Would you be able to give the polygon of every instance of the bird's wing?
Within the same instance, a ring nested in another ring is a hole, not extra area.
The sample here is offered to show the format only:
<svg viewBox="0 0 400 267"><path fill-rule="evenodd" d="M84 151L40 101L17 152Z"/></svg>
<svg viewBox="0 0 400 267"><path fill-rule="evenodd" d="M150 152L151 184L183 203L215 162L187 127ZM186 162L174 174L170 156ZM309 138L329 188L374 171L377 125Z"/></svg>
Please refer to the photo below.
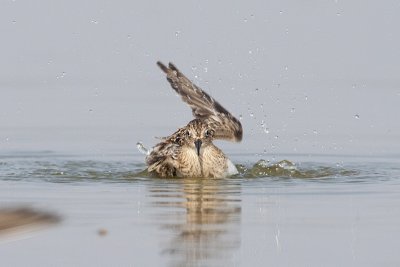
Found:
<svg viewBox="0 0 400 267"><path fill-rule="evenodd" d="M205 92L186 77L170 62L167 68L162 62L157 62L158 66L167 74L167 79L173 88L191 108L195 118L203 119L205 121L215 130L214 138L238 142L241 141L243 133L242 127L240 121L237 119L214 99Z"/></svg>
<svg viewBox="0 0 400 267"><path fill-rule="evenodd" d="M169 139L166 139L156 145L146 158L146 163L148 166L148 172L154 172L158 174L162 177L172 177L176 175L176 167L175 165L177 157L177 153L179 152L180 147Z"/></svg>

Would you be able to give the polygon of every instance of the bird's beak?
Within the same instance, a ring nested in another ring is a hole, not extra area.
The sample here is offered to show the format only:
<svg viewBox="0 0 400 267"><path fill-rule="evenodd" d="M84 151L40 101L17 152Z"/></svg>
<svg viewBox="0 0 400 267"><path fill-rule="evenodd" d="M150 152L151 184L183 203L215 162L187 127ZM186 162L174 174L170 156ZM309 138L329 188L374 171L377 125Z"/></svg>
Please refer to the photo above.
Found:
<svg viewBox="0 0 400 267"><path fill-rule="evenodd" d="M202 144L202 141L199 139L198 139L194 142L196 147L198 156L200 155L200 148Z"/></svg>

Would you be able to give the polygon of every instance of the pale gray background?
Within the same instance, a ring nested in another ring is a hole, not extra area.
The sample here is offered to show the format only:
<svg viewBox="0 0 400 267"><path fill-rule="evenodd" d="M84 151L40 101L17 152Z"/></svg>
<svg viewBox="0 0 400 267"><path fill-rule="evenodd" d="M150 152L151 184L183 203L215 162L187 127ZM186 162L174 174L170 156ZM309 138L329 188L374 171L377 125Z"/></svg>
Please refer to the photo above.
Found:
<svg viewBox="0 0 400 267"><path fill-rule="evenodd" d="M398 154L400 135L399 115L400 93L400 36L400 3L396 1L170 1L14 1L1 0L0 5L0 151L26 150L87 151L101 154L111 151L135 151L135 142L141 140L149 146L155 143L154 136L165 136L192 119L190 111L176 96L155 64L157 60L172 61L185 73L218 100L237 117L241 116L245 132L242 144L219 143L224 148L233 152L270 153L375 154Z"/></svg>

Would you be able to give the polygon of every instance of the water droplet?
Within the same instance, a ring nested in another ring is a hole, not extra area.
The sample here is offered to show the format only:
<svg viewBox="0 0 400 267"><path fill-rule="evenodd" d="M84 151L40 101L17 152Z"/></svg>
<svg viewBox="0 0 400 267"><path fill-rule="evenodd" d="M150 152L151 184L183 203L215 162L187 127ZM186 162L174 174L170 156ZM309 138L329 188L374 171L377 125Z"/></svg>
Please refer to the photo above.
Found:
<svg viewBox="0 0 400 267"><path fill-rule="evenodd" d="M242 120L243 117L241 113L239 116L239 120Z"/></svg>
<svg viewBox="0 0 400 267"><path fill-rule="evenodd" d="M269 132L269 128L267 128L264 120L262 120L261 123L261 128L263 129L264 133L268 134Z"/></svg>
<svg viewBox="0 0 400 267"><path fill-rule="evenodd" d="M280 12L279 10L279 14L282 15L283 13L282 9Z"/></svg>
<svg viewBox="0 0 400 267"><path fill-rule="evenodd" d="M208 68L206 67L203 68L204 72L208 72Z"/></svg>
<svg viewBox="0 0 400 267"><path fill-rule="evenodd" d="M288 66L286 64L284 67L285 71L289 70L288 69Z"/></svg>
<svg viewBox="0 0 400 267"><path fill-rule="evenodd" d="M295 113L295 108L291 108L291 113Z"/></svg>
<svg viewBox="0 0 400 267"><path fill-rule="evenodd" d="M273 138L278 139L280 137L277 135Z"/></svg>
<svg viewBox="0 0 400 267"><path fill-rule="evenodd" d="M354 117L355 119L359 119L360 118L359 114L355 114Z"/></svg>
<svg viewBox="0 0 400 267"><path fill-rule="evenodd" d="M313 130L313 133L317 135L318 133L318 131L317 130Z"/></svg>
<svg viewBox="0 0 400 267"><path fill-rule="evenodd" d="M16 24L17 21L16 20L12 20L12 23L15 24Z"/></svg>
<svg viewBox="0 0 400 267"><path fill-rule="evenodd" d="M90 112L92 113L93 111L94 110L90 108L89 111Z"/></svg>
<svg viewBox="0 0 400 267"><path fill-rule="evenodd" d="M56 79L60 79L65 77L66 76L66 72L62 72L60 75L56 76Z"/></svg>
<svg viewBox="0 0 400 267"><path fill-rule="evenodd" d="M341 14L342 13L338 12L337 11L336 16L340 17L338 16L341 16Z"/></svg>
<svg viewBox="0 0 400 267"><path fill-rule="evenodd" d="M254 117L254 113L252 112L251 111L249 115L251 116L249 117Z"/></svg>
<svg viewBox="0 0 400 267"><path fill-rule="evenodd" d="M175 30L175 37L177 37L178 38L181 32L182 31L177 30L176 32Z"/></svg>
<svg viewBox="0 0 400 267"><path fill-rule="evenodd" d="M91 20L91 24L92 23L97 25L99 22L95 20Z"/></svg>
<svg viewBox="0 0 400 267"><path fill-rule="evenodd" d="M245 17L243 21L246 23L248 22L248 19L246 18Z"/></svg>

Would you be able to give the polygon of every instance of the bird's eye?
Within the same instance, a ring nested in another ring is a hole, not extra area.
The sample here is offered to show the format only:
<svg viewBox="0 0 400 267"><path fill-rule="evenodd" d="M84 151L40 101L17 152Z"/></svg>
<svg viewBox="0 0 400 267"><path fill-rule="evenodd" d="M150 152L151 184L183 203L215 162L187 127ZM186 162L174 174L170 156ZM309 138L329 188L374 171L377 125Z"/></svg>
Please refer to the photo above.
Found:
<svg viewBox="0 0 400 267"><path fill-rule="evenodd" d="M208 130L205 131L205 137L211 137L213 134L213 130L208 129Z"/></svg>
<svg viewBox="0 0 400 267"><path fill-rule="evenodd" d="M186 131L185 134L186 137L190 137L190 131Z"/></svg>

